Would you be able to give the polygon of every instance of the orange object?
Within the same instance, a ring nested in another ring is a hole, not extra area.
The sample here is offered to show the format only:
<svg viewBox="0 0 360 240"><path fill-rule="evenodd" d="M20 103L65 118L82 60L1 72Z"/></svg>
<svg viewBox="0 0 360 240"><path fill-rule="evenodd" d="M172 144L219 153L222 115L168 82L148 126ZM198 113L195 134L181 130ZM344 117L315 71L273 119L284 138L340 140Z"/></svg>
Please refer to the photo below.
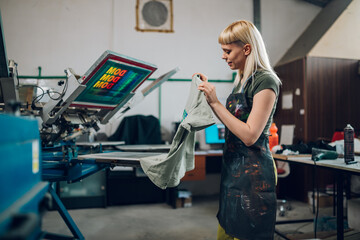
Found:
<svg viewBox="0 0 360 240"><path fill-rule="evenodd" d="M272 123L270 129L269 128L270 133L269 140L269 145L271 151L273 147L279 144L279 137L277 133L278 129L275 123Z"/></svg>
<svg viewBox="0 0 360 240"><path fill-rule="evenodd" d="M180 180L183 181L190 181L205 180L206 176L206 156L204 155L195 155L195 169L192 170L185 173L185 176Z"/></svg>

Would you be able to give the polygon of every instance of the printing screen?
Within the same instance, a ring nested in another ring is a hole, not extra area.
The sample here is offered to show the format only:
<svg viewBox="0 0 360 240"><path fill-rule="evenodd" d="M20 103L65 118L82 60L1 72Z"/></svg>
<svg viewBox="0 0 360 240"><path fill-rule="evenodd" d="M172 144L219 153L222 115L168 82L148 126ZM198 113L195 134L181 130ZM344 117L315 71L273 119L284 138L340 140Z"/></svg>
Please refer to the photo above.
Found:
<svg viewBox="0 0 360 240"><path fill-rule="evenodd" d="M83 107L88 107L109 109L113 109L125 99L126 99L129 94L133 92L156 70L155 66L150 64L108 51L103 54L103 55L82 78L83 80L82 84L86 85L85 89L75 100L70 106Z"/></svg>
<svg viewBox="0 0 360 240"><path fill-rule="evenodd" d="M220 144L225 143L225 126L222 124L213 124L215 125L210 126L205 129L205 140L206 144Z"/></svg>

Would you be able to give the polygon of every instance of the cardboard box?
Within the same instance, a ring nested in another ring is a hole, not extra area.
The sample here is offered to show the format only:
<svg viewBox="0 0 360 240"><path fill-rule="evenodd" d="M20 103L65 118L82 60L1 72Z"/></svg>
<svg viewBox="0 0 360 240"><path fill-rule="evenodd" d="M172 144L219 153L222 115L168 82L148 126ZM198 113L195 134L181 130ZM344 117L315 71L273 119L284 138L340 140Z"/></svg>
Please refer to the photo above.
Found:
<svg viewBox="0 0 360 240"><path fill-rule="evenodd" d="M176 208L182 208L183 206L183 198L178 198L177 197L176 202L175 206L176 204Z"/></svg>
<svg viewBox="0 0 360 240"><path fill-rule="evenodd" d="M183 189L180 189L177 194L176 203L176 208L187 207L191 207L192 205L192 201L191 192L187 190Z"/></svg>
<svg viewBox="0 0 360 240"><path fill-rule="evenodd" d="M190 197L186 198L184 198L184 202L183 207L191 207L192 205L192 198Z"/></svg>
<svg viewBox="0 0 360 240"><path fill-rule="evenodd" d="M192 205L192 198L190 197L186 198L177 198L176 201L176 208L182 208L191 207Z"/></svg>
<svg viewBox="0 0 360 240"><path fill-rule="evenodd" d="M360 212L360 198L356 198L358 199L349 199L348 202L348 212L347 210L348 217L348 223L350 228L360 231L360 218L358 217Z"/></svg>
<svg viewBox="0 0 360 240"><path fill-rule="evenodd" d="M319 193L319 206L320 208L327 207L332 207L333 205L333 196L325 194L326 193ZM308 193L308 202L311 206L313 203L313 193L314 192L310 191ZM317 207L317 198L318 194L315 192L314 191L315 203L315 207Z"/></svg>

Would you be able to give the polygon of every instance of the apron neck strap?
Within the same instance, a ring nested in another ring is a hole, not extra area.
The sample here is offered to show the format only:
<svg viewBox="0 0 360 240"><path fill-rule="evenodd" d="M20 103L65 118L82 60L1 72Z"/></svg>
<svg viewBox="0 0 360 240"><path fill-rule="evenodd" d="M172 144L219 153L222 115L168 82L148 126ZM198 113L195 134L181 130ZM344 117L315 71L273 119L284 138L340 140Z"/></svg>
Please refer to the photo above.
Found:
<svg viewBox="0 0 360 240"><path fill-rule="evenodd" d="M254 73L252 73L244 82L241 86L240 91L240 93L243 93L244 91L244 89L247 83L254 75Z"/></svg>

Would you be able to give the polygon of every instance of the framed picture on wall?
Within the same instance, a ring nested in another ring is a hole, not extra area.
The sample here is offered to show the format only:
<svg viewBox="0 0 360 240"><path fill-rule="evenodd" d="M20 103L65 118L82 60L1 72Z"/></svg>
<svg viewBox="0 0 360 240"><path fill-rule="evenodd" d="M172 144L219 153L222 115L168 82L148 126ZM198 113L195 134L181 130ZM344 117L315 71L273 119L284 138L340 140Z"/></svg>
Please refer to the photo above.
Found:
<svg viewBox="0 0 360 240"><path fill-rule="evenodd" d="M163 32L170 33L174 32L173 27L173 7L172 0L137 0L136 9L136 25L135 29L138 31L147 32Z"/></svg>

